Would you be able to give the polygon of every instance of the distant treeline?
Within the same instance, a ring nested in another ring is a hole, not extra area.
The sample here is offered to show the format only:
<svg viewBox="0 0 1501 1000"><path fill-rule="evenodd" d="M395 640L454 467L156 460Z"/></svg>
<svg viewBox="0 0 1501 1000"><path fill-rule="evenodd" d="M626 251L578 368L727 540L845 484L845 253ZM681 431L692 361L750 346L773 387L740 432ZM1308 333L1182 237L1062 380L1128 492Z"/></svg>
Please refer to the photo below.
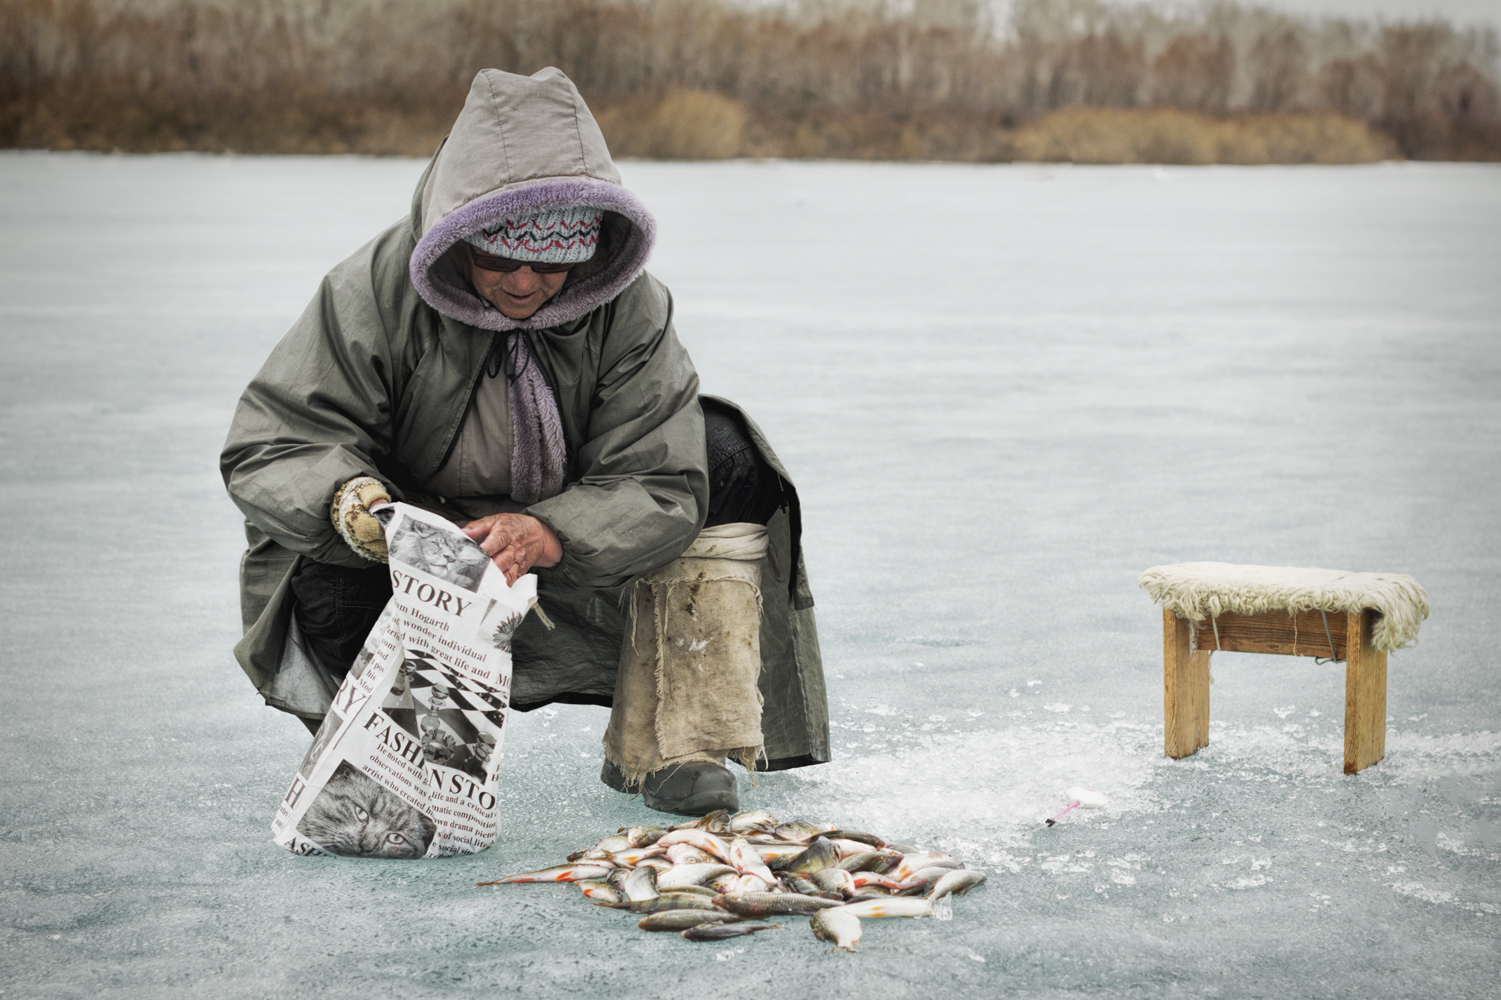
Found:
<svg viewBox="0 0 1501 1000"><path fill-rule="evenodd" d="M1433 21L1393 24L1307 19L1225 3L1194 9L1128 6L1091 0L1017 0L998 24L984 0L785 0L779 4L754 0L5 0L0 6L0 147L427 155L447 130L477 69L491 66L525 74L552 64L569 73L589 101L617 155L684 158L763 156L978 160L1063 159L1092 162L1349 162L1395 155L1431 159L1501 159L1501 97L1496 32Z"/></svg>

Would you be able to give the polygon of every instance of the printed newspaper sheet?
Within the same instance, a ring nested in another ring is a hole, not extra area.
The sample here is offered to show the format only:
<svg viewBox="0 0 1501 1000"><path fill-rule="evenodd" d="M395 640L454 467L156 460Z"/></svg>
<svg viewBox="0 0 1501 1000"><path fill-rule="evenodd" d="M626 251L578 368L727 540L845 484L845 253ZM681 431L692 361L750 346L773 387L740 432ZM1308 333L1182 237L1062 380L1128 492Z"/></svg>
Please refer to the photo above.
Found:
<svg viewBox="0 0 1501 1000"><path fill-rule="evenodd" d="M377 509L386 529L393 594L345 680L272 822L273 841L295 853L388 858L440 857L478 852L492 846L496 837L496 769L510 691L512 634L536 602L536 576L526 575L511 587L479 546L444 518L400 502Z"/></svg>

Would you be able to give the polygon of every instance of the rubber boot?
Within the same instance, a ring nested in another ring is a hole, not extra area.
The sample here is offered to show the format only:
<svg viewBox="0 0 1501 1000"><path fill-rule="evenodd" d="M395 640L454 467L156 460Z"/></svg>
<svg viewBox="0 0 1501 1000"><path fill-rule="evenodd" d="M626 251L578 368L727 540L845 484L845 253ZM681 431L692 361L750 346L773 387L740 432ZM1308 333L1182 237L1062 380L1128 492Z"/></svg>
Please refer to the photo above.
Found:
<svg viewBox="0 0 1501 1000"><path fill-rule="evenodd" d="M760 727L760 564L768 549L765 526L741 523L706 528L680 558L641 578L633 586L611 718L603 739L606 761L601 780L620 791L640 791L649 808L691 815L738 807L735 778L723 764L728 757L752 769L763 748Z"/></svg>
<svg viewBox="0 0 1501 1000"><path fill-rule="evenodd" d="M739 807L735 775L721 762L694 759L671 764L649 774L634 787L627 783L623 773L617 765L606 759L601 774L602 781L615 790L627 793L639 792L648 806L659 811L698 816L718 810L737 811Z"/></svg>

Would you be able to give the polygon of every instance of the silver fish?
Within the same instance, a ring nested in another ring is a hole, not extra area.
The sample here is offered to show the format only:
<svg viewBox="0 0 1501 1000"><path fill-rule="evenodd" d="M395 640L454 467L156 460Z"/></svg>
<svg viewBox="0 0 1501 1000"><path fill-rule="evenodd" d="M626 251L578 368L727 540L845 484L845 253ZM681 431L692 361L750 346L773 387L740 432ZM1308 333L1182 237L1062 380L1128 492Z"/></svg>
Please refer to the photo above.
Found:
<svg viewBox="0 0 1501 1000"><path fill-rule="evenodd" d="M822 891L851 895L855 890L853 876L848 872L836 867L813 873L810 877L810 881Z"/></svg>
<svg viewBox="0 0 1501 1000"><path fill-rule="evenodd" d="M878 851L887 847L887 841L875 835L863 832L840 829L824 832L823 836L832 840L840 839L863 843Z"/></svg>
<svg viewBox="0 0 1501 1000"><path fill-rule="evenodd" d="M743 875L755 876L769 885L775 882L775 878L757 853L743 837L737 837L732 840L727 861Z"/></svg>
<svg viewBox="0 0 1501 1000"><path fill-rule="evenodd" d="M873 889L886 893L897 892L906 888L906 884L897 882L886 876L868 871L851 874L852 887L857 891L868 889Z"/></svg>
<svg viewBox="0 0 1501 1000"><path fill-rule="evenodd" d="M577 861L583 859L601 857L631 848L630 838L624 834L617 833L603 838L584 850L578 851L568 856L568 861Z"/></svg>
<svg viewBox="0 0 1501 1000"><path fill-rule="evenodd" d="M778 825L773 832L777 838L784 841L806 843L826 832L836 829L832 824L815 824L802 821L793 821Z"/></svg>
<svg viewBox="0 0 1501 1000"><path fill-rule="evenodd" d="M860 855L872 849L870 845L864 842L838 837L832 833L823 835L834 847L840 860Z"/></svg>
<svg viewBox="0 0 1501 1000"><path fill-rule="evenodd" d="M731 893L714 897L715 904L730 912L757 918L772 915L807 915L822 909L841 905L841 902L810 896L787 893Z"/></svg>
<svg viewBox="0 0 1501 1000"><path fill-rule="evenodd" d="M725 894L740 894L753 892L766 893L773 891L772 884L755 875L745 874L736 879L733 885L725 890Z"/></svg>
<svg viewBox="0 0 1501 1000"><path fill-rule="evenodd" d="M651 914L642 918L637 925L642 930L655 932L666 931L675 931L680 932L688 928L708 924L722 924L735 923L745 919L736 915L721 911L707 910L670 910Z"/></svg>
<svg viewBox="0 0 1501 1000"><path fill-rule="evenodd" d="M731 924L701 925L681 931L681 936L690 941L717 941L752 934L759 931L774 929L780 929L781 925L735 923Z"/></svg>
<svg viewBox="0 0 1501 1000"><path fill-rule="evenodd" d="M730 817L728 821L729 831L733 833L760 832L769 832L775 829L777 825L777 819L765 810L750 810L738 813Z"/></svg>
<svg viewBox="0 0 1501 1000"><path fill-rule="evenodd" d="M719 810L709 813L698 819L674 825L668 828L672 832L687 829L699 829L718 834L728 832L728 826L729 814L728 810Z"/></svg>
<svg viewBox="0 0 1501 1000"><path fill-rule="evenodd" d="M820 836L815 838L806 850L790 858L780 859L773 863L778 870L788 871L805 876L832 866L839 860L837 850L829 840Z"/></svg>
<svg viewBox="0 0 1501 1000"><path fill-rule="evenodd" d="M855 950L862 936L862 926L858 917L843 907L819 910L810 919L810 927L815 937L833 944L835 948L851 952Z"/></svg>
<svg viewBox="0 0 1501 1000"><path fill-rule="evenodd" d="M658 873L656 884L659 891L691 885L705 885L711 880L723 875L732 875L738 877L738 871L729 865L714 863L678 865Z"/></svg>
<svg viewBox="0 0 1501 1000"><path fill-rule="evenodd" d="M867 851L845 858L838 862L836 866L852 873L869 872L884 874L899 866L903 859L903 854L887 849Z"/></svg>
<svg viewBox="0 0 1501 1000"><path fill-rule="evenodd" d="M690 893L670 892L640 901L633 901L628 905L632 911L638 913L652 913L676 910L696 910L721 911L712 898Z"/></svg>
<svg viewBox="0 0 1501 1000"><path fill-rule="evenodd" d="M664 851L654 846L648 846L629 848L608 854L608 859L614 864L625 867L635 867L647 859L652 858L660 858Z"/></svg>
<svg viewBox="0 0 1501 1000"><path fill-rule="evenodd" d="M659 873L670 869L674 866L671 862L664 858L656 856L651 856L640 859L633 867L639 868L644 867L648 867L656 869Z"/></svg>
<svg viewBox="0 0 1501 1000"><path fill-rule="evenodd" d="M931 903L948 895L962 896L972 888L986 881L987 877L983 871L967 869L951 870L937 882L927 897Z"/></svg>
<svg viewBox="0 0 1501 1000"><path fill-rule="evenodd" d="M675 844L686 843L728 864L729 854L729 846L718 836L698 828L686 828L672 831L659 838L655 845L666 850Z"/></svg>
<svg viewBox="0 0 1501 1000"><path fill-rule="evenodd" d="M656 870L649 867L642 867L634 870L627 877L622 887L622 892L626 899L633 903L637 903L654 898L660 894L656 884Z"/></svg>
<svg viewBox="0 0 1501 1000"><path fill-rule="evenodd" d="M714 863L716 859L702 850L688 843L677 843L666 848L666 858L675 865L700 864Z"/></svg>
<svg viewBox="0 0 1501 1000"><path fill-rule="evenodd" d="M932 911L927 899L893 896L884 898L863 900L846 904L841 909L860 918L910 917L930 916Z"/></svg>
<svg viewBox="0 0 1501 1000"><path fill-rule="evenodd" d="M584 880L575 883L581 890L584 896L599 905L612 906L621 904L624 900L622 894L615 888L603 881L593 880Z"/></svg>
<svg viewBox="0 0 1501 1000"><path fill-rule="evenodd" d="M769 864L780 859L787 859L800 853L806 849L806 845L798 843L774 842L767 842L756 840L747 840L749 844L763 862Z"/></svg>
<svg viewBox="0 0 1501 1000"><path fill-rule="evenodd" d="M630 847L635 848L650 846L667 831L661 826L633 826L617 831L628 838Z"/></svg>
<svg viewBox="0 0 1501 1000"><path fill-rule="evenodd" d="M909 895L926 896L933 887L944 877L956 869L934 866L921 869L913 874L910 878L901 883L902 888L897 892L901 895Z"/></svg>
<svg viewBox="0 0 1501 1000"><path fill-rule="evenodd" d="M886 872L894 881L904 882L911 881L915 873L922 869L932 867L957 868L962 867L961 863L949 855L933 852L910 852L904 855L902 863L891 871Z"/></svg>

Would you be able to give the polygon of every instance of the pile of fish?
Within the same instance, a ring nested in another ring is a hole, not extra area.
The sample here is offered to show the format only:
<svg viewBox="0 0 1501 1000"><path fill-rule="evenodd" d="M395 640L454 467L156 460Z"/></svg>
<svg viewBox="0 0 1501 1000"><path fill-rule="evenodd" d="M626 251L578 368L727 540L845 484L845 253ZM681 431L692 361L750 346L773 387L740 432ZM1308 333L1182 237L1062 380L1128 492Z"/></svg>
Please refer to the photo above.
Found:
<svg viewBox="0 0 1501 1000"><path fill-rule="evenodd" d="M814 937L853 952L862 936L861 919L924 916L946 915L950 897L963 895L987 878L948 855L890 843L874 835L803 821L781 823L764 809L731 814L722 811L670 827L627 827L568 857L566 864L478 885L571 881L589 902L642 915L637 926L646 931L676 931L691 941L715 941L782 927L765 920L807 915Z"/></svg>

